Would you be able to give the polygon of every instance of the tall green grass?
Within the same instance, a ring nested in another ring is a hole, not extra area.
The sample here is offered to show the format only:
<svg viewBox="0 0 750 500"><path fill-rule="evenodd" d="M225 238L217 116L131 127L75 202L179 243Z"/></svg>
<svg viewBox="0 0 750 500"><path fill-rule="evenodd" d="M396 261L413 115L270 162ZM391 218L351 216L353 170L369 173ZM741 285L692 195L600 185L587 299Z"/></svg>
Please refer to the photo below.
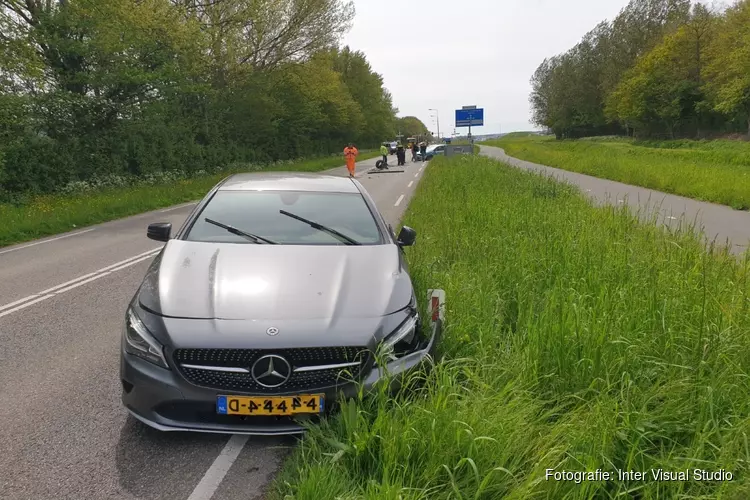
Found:
<svg viewBox="0 0 750 500"><path fill-rule="evenodd" d="M418 231L417 245L408 251L411 272L421 297L428 288L444 288L447 296L446 329L438 363L432 371L415 375L423 384L393 397L382 394L346 403L341 412L308 432L274 484L272 499L439 499L750 498L747 462L750 457L750 297L748 293L749 260L740 263L724 250L707 250L690 232L670 233L653 225L644 225L621 208L595 208L569 186L480 157L462 156L432 160L403 221ZM653 481L650 472L646 481L554 481L544 471L649 470L660 468L669 471L692 469L732 472L733 482Z"/></svg>
<svg viewBox="0 0 750 500"><path fill-rule="evenodd" d="M233 173L256 170L316 172L342 166L344 161L340 155L294 162L284 162L272 165L236 165L217 173L185 178L166 179L149 182L140 180L130 181L121 180L122 185L100 189L86 187L86 191L36 197L19 204L0 203L0 247L72 230L82 227L202 198L220 180ZM380 155L378 151L363 151L357 161L363 161Z"/></svg>
<svg viewBox="0 0 750 500"><path fill-rule="evenodd" d="M557 141L552 137L526 136L505 136L495 141L486 141L485 145L503 147L508 155L536 163L613 180L697 199L726 205L743 210L750 208L750 143L739 141L720 140L710 141L647 141L641 142L620 138L595 138Z"/></svg>

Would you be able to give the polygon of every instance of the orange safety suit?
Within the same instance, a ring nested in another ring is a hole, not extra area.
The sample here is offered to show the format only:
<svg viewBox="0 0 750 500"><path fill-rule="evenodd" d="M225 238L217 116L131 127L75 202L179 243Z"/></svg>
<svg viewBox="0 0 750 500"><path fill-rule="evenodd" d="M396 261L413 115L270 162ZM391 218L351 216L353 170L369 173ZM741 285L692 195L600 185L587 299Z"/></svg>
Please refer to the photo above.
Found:
<svg viewBox="0 0 750 500"><path fill-rule="evenodd" d="M356 147L347 147L344 149L344 153L346 160L346 166L349 172L350 176L354 176L355 168L356 158L358 154L358 151Z"/></svg>

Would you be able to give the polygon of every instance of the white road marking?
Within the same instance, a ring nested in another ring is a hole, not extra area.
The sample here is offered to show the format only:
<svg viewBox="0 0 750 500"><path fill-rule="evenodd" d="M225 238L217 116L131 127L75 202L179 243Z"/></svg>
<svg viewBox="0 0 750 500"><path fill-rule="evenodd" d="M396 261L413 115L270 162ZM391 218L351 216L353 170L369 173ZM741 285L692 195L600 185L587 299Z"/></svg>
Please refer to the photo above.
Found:
<svg viewBox="0 0 750 500"><path fill-rule="evenodd" d="M673 216L668 216L667 218L671 220L676 220L677 218Z"/></svg>
<svg viewBox="0 0 750 500"><path fill-rule="evenodd" d="M54 296L68 291L98 279L141 262L154 257L159 251L153 253L132 261L120 266L105 272L96 275L90 278L83 281L78 282L54 293Z"/></svg>
<svg viewBox="0 0 750 500"><path fill-rule="evenodd" d="M414 181L410 181L407 187L408 188L410 188L413 184Z"/></svg>
<svg viewBox="0 0 750 500"><path fill-rule="evenodd" d="M159 213L163 213L168 212L182 208L197 204L197 202L192 202L188 203L165 209L159 211Z"/></svg>
<svg viewBox="0 0 750 500"><path fill-rule="evenodd" d="M56 295L61 294L93 281L98 279L111 273L106 271L105 273L99 274L82 281L80 281L60 290L56 291L51 295ZM134 261L132 264L136 263L140 261L140 258L138 261ZM150 256L146 256L147 259Z"/></svg>
<svg viewBox="0 0 750 500"><path fill-rule="evenodd" d="M4 309L6 309L18 304L22 303L31 299L38 297L38 293L33 295L29 296L4 305L4 306L0 307L0 312Z"/></svg>
<svg viewBox="0 0 750 500"><path fill-rule="evenodd" d="M231 467L239 455L249 438L249 435L240 435L234 434L229 440L219 455L214 461L201 480L188 498L188 500L210 500L218 488Z"/></svg>
<svg viewBox="0 0 750 500"><path fill-rule="evenodd" d="M404 195L402 194L397 200L394 206L399 206L403 199L404 199Z"/></svg>
<svg viewBox="0 0 750 500"><path fill-rule="evenodd" d="M155 251L138 259L119 266L104 273L102 275L110 274L115 272L126 268L130 266L148 259L148 258L155 257L159 252L162 248L159 248Z"/></svg>
<svg viewBox="0 0 750 500"><path fill-rule="evenodd" d="M47 243L58 240L87 233L95 230L95 228L91 228L85 230L48 239L16 247L0 251L0 255L1 254L7 253L27 248L41 244Z"/></svg>
<svg viewBox="0 0 750 500"><path fill-rule="evenodd" d="M69 285L85 279L92 276L96 274L95 272L83 275L66 282L45 290L18 300L11 303L0 306L0 311L9 308L13 306L27 301L32 299L49 293Z"/></svg>
<svg viewBox="0 0 750 500"><path fill-rule="evenodd" d="M418 177L419 173L418 171L414 176L415 178Z"/></svg>
<svg viewBox="0 0 750 500"><path fill-rule="evenodd" d="M91 273L86 274L32 295L23 298L7 304L0 306L0 318L23 309L37 303L68 291L120 270L141 262L155 256L161 248L160 247L137 255L100 269Z"/></svg>
<svg viewBox="0 0 750 500"><path fill-rule="evenodd" d="M424 167L421 167L418 172L422 173L420 172L422 171Z"/></svg>
<svg viewBox="0 0 750 500"><path fill-rule="evenodd" d="M22 309L23 309L32 305L50 298L54 296L54 294L50 294L38 298L30 302L27 302L22 305L17 307L0 313L0 318Z"/></svg>

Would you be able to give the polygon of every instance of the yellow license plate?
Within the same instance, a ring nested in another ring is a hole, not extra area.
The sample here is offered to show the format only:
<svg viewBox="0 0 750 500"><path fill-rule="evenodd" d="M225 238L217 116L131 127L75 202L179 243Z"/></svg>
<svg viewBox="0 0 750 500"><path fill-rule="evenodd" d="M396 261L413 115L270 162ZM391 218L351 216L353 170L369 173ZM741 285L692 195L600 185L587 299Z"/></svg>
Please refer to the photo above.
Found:
<svg viewBox="0 0 750 500"><path fill-rule="evenodd" d="M301 414L318 414L323 412L325 406L323 394L311 395L287 396L276 397L249 396L217 396L217 413L229 415L277 416Z"/></svg>

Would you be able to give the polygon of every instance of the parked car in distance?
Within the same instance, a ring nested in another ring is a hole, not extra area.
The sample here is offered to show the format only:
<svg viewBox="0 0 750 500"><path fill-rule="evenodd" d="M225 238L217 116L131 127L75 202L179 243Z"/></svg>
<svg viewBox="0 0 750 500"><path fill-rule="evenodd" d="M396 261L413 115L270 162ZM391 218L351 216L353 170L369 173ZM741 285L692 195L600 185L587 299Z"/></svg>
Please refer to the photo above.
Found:
<svg viewBox="0 0 750 500"><path fill-rule="evenodd" d="M301 420L318 419L340 398L355 397L361 386L367 393L384 380L385 370L393 377L391 388L398 388L402 376L420 367L433 352L442 327L432 315L432 329L424 329L403 249L415 243L416 232L405 225L397 236L379 212L369 194L356 179L318 174L257 172L232 175L218 184L205 196L174 235L170 223L149 224L147 237L165 244L148 269L128 308L123 322L120 361L123 406L137 419L158 430L254 434L296 434L305 432Z"/></svg>
<svg viewBox="0 0 750 500"><path fill-rule="evenodd" d="M439 155L445 155L445 150L446 144L437 144L428 146L425 152L424 158L422 158L421 152L417 152L417 160L422 161L427 161L431 160L434 156Z"/></svg>

